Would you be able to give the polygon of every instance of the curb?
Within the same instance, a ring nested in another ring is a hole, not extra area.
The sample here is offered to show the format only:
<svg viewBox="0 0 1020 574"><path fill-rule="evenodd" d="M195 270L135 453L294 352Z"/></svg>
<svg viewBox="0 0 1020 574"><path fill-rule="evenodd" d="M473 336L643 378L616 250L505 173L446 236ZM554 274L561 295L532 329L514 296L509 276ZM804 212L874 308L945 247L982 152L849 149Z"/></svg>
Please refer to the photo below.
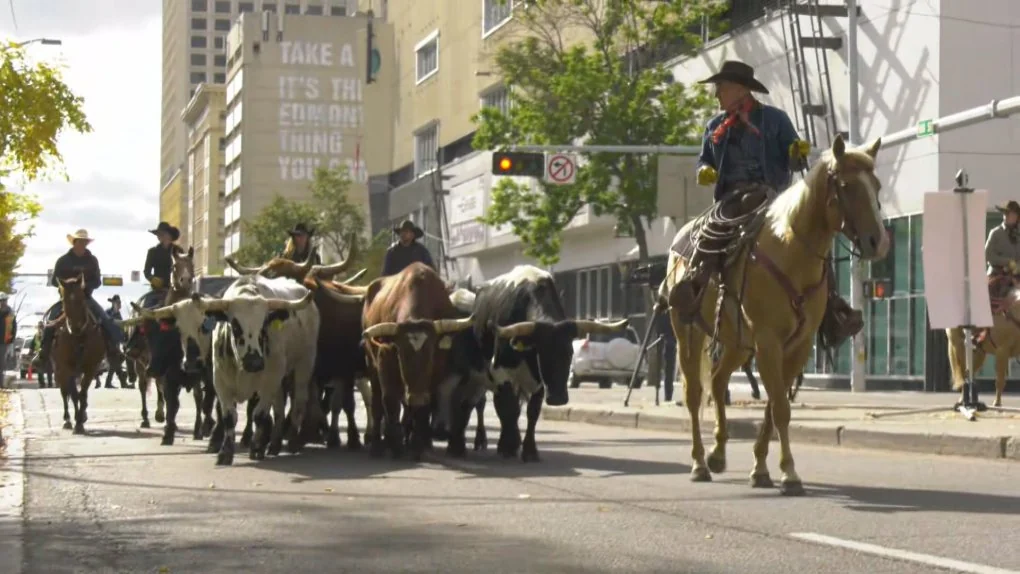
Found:
<svg viewBox="0 0 1020 574"><path fill-rule="evenodd" d="M5 462L0 472L0 572L18 574L22 573L23 551L24 471L25 444L24 431L25 425L21 393L13 391L10 395L10 410L6 427L9 432L5 434L7 446Z"/></svg>
<svg viewBox="0 0 1020 574"><path fill-rule="evenodd" d="M1020 437L1003 436L984 437L938 434L891 432L815 424L800 424L792 421L789 428L792 441L796 443L845 448L882 450L932 455L946 455L998 460L1020 461ZM544 407L541 417L547 420L670 432L680 434L691 432L690 419L650 413L627 412L579 407ZM754 440L758 435L762 422L738 419L728 421L729 438L736 440ZM703 435L710 437L715 423L702 429ZM778 440L774 433L771 440Z"/></svg>

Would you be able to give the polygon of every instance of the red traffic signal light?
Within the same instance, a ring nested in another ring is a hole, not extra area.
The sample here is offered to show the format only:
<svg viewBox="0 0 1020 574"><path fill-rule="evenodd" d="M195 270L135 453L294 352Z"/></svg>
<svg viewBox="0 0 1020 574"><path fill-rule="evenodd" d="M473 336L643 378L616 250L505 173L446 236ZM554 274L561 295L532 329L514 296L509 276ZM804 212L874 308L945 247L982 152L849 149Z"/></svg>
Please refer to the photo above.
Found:
<svg viewBox="0 0 1020 574"><path fill-rule="evenodd" d="M864 282L864 293L865 297L873 299L884 299L890 297L893 291L891 279L870 279L865 281Z"/></svg>
<svg viewBox="0 0 1020 574"><path fill-rule="evenodd" d="M519 152L493 152L492 175L509 176L543 177L545 173L545 155L541 153Z"/></svg>

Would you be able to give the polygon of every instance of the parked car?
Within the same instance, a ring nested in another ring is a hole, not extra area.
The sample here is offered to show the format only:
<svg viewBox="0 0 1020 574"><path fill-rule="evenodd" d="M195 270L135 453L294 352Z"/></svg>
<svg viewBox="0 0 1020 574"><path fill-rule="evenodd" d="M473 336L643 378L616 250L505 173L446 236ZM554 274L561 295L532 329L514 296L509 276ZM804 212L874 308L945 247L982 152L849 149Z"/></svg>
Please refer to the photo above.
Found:
<svg viewBox="0 0 1020 574"><path fill-rule="evenodd" d="M17 350L18 364L18 369L22 380L26 379L30 364L34 356L32 349L32 339L24 339L19 341L21 343Z"/></svg>
<svg viewBox="0 0 1020 574"><path fill-rule="evenodd" d="M612 388L614 382L625 386L629 383L640 348L640 339L637 333L631 326L623 332L614 334L603 334L589 335L586 339L573 341L574 351L569 383L571 388L578 388L582 382L597 382L602 389ZM647 377L647 363L643 361L639 376L639 385Z"/></svg>

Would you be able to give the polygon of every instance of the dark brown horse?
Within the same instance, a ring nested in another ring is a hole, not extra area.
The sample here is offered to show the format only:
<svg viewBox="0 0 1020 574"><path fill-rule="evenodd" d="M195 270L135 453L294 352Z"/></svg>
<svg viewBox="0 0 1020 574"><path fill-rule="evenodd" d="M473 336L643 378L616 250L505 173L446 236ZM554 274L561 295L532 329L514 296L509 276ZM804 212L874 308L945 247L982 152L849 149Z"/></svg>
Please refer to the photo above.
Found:
<svg viewBox="0 0 1020 574"><path fill-rule="evenodd" d="M72 429L68 408L68 398L74 404L74 434L85 434L84 424L87 420L88 392L106 353L103 333L97 318L93 317L88 309L87 296L83 288L85 280L83 274L78 277L59 281L59 288L63 309L63 314L50 324L56 328L52 360L55 376L60 388L64 406L64 429Z"/></svg>
<svg viewBox="0 0 1020 574"><path fill-rule="evenodd" d="M162 382L147 375L150 358L146 339L143 332L138 332L137 343L127 350L125 360L129 377L136 376L138 380L138 387L141 397L142 407L140 428L151 428L147 403L147 395L151 384L155 386L157 395L157 405L154 417L157 423L162 423L165 419L163 387ZM133 339L135 331L143 330L144 326L138 322L134 317L120 323L125 332L125 339L129 341Z"/></svg>

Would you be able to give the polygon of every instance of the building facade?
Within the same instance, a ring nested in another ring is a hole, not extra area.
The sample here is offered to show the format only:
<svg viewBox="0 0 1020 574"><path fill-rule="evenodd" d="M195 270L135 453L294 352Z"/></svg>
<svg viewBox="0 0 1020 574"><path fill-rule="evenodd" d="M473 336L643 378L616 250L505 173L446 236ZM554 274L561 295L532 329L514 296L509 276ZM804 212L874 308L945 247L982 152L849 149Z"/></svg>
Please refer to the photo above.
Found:
<svg viewBox="0 0 1020 574"><path fill-rule="evenodd" d="M224 127L226 122L225 99L225 86L216 84L201 84L182 115L188 138L187 163L187 233L190 240L189 245L194 248L194 262L196 275L216 275L221 273L224 266L222 258L222 229L224 224L222 204L224 199L225 173L223 154L225 148Z"/></svg>
<svg viewBox="0 0 1020 574"><path fill-rule="evenodd" d="M185 192L186 186L185 175L182 170L177 170L170 178L166 185L162 187L160 194L160 220L165 221L181 230L182 234L181 240L185 242L187 229L184 224L187 210L187 200Z"/></svg>
<svg viewBox="0 0 1020 574"><path fill-rule="evenodd" d="M379 56L374 83L366 84L368 61L367 43L368 17L337 18L286 14L271 18L263 14L243 14L227 39L229 76L225 92L226 110L225 141L225 191L223 213L224 255L234 254L244 240L240 222L254 217L278 195L290 199L309 199L311 183L318 168L346 167L352 181L350 200L368 213L368 181L370 172L385 172L392 143L389 127L393 113L395 70L392 61L392 30L382 22L372 23Z"/></svg>
<svg viewBox="0 0 1020 574"><path fill-rule="evenodd" d="M181 119L181 114L202 83L222 84L226 83L227 64L226 37L238 15L244 13L298 14L344 16L348 15L347 0L163 0L163 40L160 187L164 187L178 170L186 169L186 157L189 144L186 129Z"/></svg>

